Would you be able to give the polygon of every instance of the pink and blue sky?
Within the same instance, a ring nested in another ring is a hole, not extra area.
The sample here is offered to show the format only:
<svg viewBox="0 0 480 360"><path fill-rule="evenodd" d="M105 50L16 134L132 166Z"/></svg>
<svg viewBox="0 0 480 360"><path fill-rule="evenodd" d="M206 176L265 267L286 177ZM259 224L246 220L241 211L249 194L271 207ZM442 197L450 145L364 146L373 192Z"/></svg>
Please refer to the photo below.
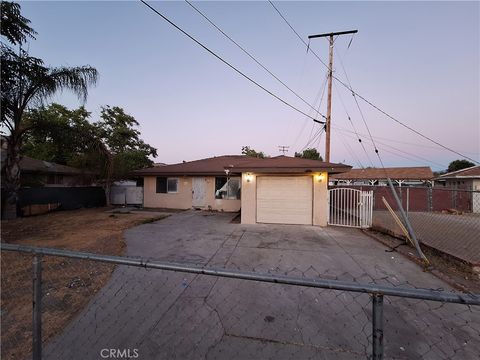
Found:
<svg viewBox="0 0 480 360"><path fill-rule="evenodd" d="M39 36L29 44L30 54L42 58L50 65L93 65L101 73L98 85L91 89L86 107L96 117L102 104L121 106L140 122L144 140L159 149L157 162L173 163L224 154L239 154L244 144L273 156L279 154L278 145L290 146L289 156L303 149L319 126L261 91L169 25L140 2L64 2L21 2L23 14L30 19ZM345 80L341 59L355 90L398 119L428 136L476 160L480 160L480 2L330 2L275 2L277 7L304 38L311 34L354 29L360 30L347 49L351 36L339 37L335 43L335 75ZM292 88L312 104L322 87L326 69L308 52L268 2L201 2L193 3L227 33ZM444 150L410 132L361 101L360 105L386 166L430 166L435 170L442 169L459 156ZM310 109L220 34L183 1L149 3L176 23L255 80L306 112ZM341 98L359 133L368 134L351 94L337 84L333 94L332 135L332 161L364 166L379 165L371 146L365 138L367 156L353 134L337 128L353 131L341 102ZM327 62L328 46L325 39L311 41L311 48ZM72 108L80 105L74 97L66 93L53 99ZM312 142L324 155L324 136ZM320 111L326 113L325 98Z"/></svg>

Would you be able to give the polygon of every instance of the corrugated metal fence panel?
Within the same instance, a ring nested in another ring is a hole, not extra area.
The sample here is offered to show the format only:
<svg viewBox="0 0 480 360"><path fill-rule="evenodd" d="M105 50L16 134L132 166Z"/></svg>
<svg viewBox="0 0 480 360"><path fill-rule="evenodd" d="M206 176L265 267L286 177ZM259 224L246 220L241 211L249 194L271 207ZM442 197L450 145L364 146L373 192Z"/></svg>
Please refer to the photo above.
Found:
<svg viewBox="0 0 480 360"><path fill-rule="evenodd" d="M110 190L110 201L112 205L143 205L143 187L129 186L112 186Z"/></svg>

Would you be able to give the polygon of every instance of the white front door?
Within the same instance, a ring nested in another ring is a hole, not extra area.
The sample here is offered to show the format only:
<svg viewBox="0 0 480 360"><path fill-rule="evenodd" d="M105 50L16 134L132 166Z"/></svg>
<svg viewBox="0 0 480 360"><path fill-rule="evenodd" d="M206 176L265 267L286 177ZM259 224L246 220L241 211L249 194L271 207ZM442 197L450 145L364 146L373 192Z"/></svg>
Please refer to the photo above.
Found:
<svg viewBox="0 0 480 360"><path fill-rule="evenodd" d="M192 187L193 191L192 196L192 206L195 207L204 207L206 203L206 181L205 177L194 177Z"/></svg>

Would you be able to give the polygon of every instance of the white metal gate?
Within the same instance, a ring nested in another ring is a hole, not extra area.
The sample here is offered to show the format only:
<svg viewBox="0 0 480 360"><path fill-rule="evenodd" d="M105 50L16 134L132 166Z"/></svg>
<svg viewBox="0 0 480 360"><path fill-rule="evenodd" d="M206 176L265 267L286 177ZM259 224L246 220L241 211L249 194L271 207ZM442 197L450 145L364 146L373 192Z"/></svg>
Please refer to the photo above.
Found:
<svg viewBox="0 0 480 360"><path fill-rule="evenodd" d="M328 221L329 225L363 228L371 227L372 223L373 201L373 191L365 191L349 188L336 188L328 190L328 204L329 208Z"/></svg>

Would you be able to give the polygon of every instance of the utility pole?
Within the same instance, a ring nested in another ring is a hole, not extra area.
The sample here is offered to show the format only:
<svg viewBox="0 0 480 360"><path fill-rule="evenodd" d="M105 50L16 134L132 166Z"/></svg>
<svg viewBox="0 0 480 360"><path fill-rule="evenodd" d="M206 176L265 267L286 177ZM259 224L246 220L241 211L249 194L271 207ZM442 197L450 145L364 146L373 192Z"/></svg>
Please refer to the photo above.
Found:
<svg viewBox="0 0 480 360"><path fill-rule="evenodd" d="M279 150L279 151L283 153L284 156L287 151L288 153L288 150L289 146L278 146Z"/></svg>
<svg viewBox="0 0 480 360"><path fill-rule="evenodd" d="M329 37L329 54L328 77L328 86L327 107L327 111L325 129L326 138L325 161L330 163L330 145L331 123L331 112L332 106L331 102L332 96L332 89L333 67L333 56L334 36L344 35L349 34L353 34L358 32L358 30L350 30L352 31L347 31L327 33L307 36L309 40L310 39L324 37Z"/></svg>

